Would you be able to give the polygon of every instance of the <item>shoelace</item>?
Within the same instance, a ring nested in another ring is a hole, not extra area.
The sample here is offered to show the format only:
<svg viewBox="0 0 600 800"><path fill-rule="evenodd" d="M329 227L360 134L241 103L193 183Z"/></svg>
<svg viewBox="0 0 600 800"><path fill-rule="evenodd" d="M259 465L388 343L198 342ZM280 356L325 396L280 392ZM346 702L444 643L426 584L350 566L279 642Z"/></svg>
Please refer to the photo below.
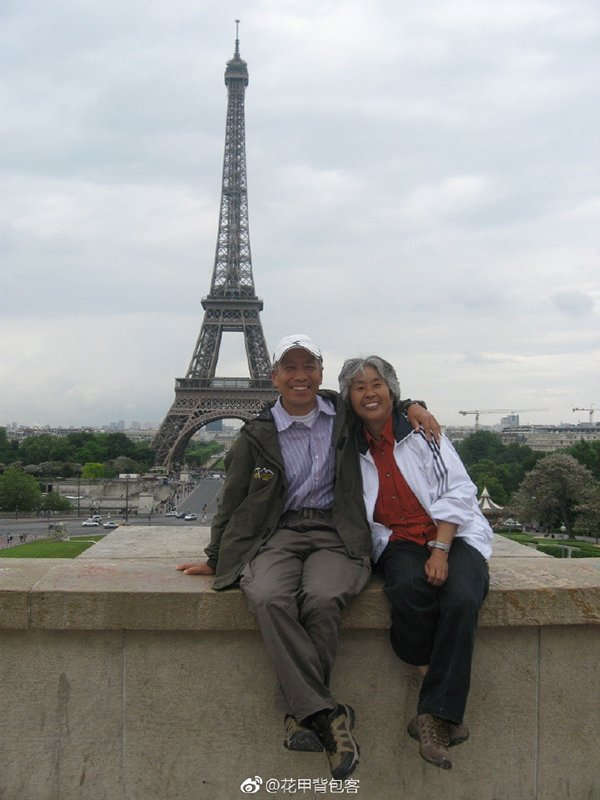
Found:
<svg viewBox="0 0 600 800"><path fill-rule="evenodd" d="M449 743L448 741L448 737L442 727L443 723L432 718L426 720L423 727L422 737L427 744L432 743L435 745L447 747Z"/></svg>

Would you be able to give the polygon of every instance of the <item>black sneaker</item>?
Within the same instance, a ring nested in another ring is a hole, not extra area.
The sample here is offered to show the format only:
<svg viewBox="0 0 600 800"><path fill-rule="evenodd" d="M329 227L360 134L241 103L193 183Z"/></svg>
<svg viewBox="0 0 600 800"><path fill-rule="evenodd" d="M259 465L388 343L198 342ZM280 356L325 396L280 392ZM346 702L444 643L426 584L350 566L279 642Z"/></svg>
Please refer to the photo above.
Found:
<svg viewBox="0 0 600 800"><path fill-rule="evenodd" d="M300 723L291 715L286 715L284 721L285 732L284 747L290 750L296 751L317 752L322 752L323 746L315 730Z"/></svg>
<svg viewBox="0 0 600 800"><path fill-rule="evenodd" d="M352 773L358 764L359 760L359 747L351 731L354 726L355 720L354 710L348 705L338 704L333 710L319 713L313 717L312 724L327 753L333 779L343 779Z"/></svg>

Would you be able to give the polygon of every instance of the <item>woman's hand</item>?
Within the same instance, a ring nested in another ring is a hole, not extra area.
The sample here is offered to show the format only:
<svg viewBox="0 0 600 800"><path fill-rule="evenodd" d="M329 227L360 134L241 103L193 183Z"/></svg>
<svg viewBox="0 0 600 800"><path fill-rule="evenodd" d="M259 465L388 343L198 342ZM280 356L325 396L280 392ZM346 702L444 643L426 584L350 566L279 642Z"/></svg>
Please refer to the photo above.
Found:
<svg viewBox="0 0 600 800"><path fill-rule="evenodd" d="M433 436L439 445L441 433L441 428L435 417L426 409L417 403L412 403L408 408L406 412L409 422L415 431L423 427L426 437L430 442Z"/></svg>
<svg viewBox="0 0 600 800"><path fill-rule="evenodd" d="M429 583L435 586L441 586L446 581L448 574L448 554L440 549L434 548L429 558L425 564L425 572Z"/></svg>

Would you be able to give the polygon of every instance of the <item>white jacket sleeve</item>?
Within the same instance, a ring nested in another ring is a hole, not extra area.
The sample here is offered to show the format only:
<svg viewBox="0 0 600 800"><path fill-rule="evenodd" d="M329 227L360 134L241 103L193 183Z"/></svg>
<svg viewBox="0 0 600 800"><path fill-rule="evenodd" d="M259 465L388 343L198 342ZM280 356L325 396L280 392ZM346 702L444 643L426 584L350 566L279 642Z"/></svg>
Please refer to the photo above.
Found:
<svg viewBox="0 0 600 800"><path fill-rule="evenodd" d="M429 512L434 521L446 521L461 527L472 521L478 507L477 500L477 490L470 478L461 460L450 441L442 435L439 447L435 442L428 443L423 436L416 436L424 450L425 470L429 485L431 502Z"/></svg>

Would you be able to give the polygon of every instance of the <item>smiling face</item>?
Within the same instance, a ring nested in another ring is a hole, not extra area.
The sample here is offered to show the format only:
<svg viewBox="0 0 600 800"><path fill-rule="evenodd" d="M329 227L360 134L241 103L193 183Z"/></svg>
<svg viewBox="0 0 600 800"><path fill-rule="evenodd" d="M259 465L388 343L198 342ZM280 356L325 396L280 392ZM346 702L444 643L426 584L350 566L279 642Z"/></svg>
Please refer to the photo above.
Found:
<svg viewBox="0 0 600 800"><path fill-rule="evenodd" d="M307 351L301 348L293 348L285 353L272 372L272 380L273 384L280 394L283 407L291 416L302 416L307 414L315 407L317 391L321 384L323 376L321 364L317 358Z"/></svg>
<svg viewBox="0 0 600 800"><path fill-rule="evenodd" d="M376 370L370 366L365 366L364 370L352 379L349 394L352 409L363 421L372 435L376 436L380 434L392 412L392 396L387 384Z"/></svg>

